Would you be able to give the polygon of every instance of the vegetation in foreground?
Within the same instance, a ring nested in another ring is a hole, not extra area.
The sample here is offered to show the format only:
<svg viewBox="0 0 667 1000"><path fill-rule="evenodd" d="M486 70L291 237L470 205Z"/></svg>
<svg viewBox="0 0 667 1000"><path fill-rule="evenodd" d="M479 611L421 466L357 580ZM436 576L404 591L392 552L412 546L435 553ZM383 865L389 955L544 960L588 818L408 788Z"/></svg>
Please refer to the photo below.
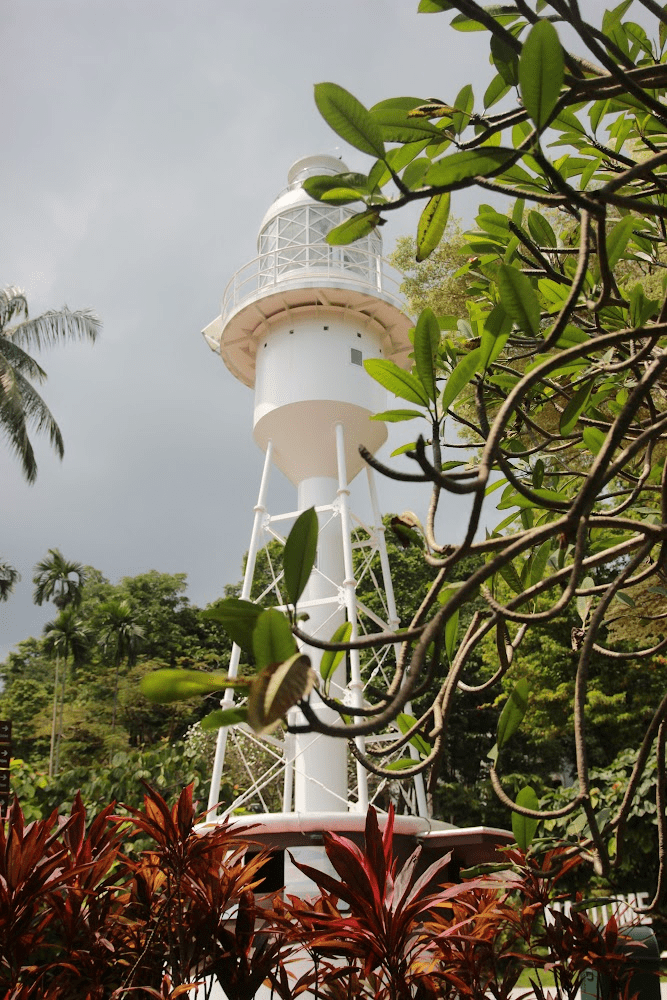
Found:
<svg viewBox="0 0 667 1000"><path fill-rule="evenodd" d="M615 920L598 930L582 912L549 912L561 878L581 860L563 849L539 855L510 850L502 863L455 884L447 881L449 854L424 871L417 851L400 868L393 847L393 809L380 830L374 809L368 811L364 849L334 834L324 834L325 851L339 878L299 865L321 891L315 899L262 895L263 852L247 854L251 842L225 824L198 830L190 785L171 809L159 794L147 786L143 807L126 816L115 815L113 803L90 819L78 795L68 816L53 816L26 825L17 800L0 826L0 995L9 1000L117 1000L133 996L174 1000L201 984L200 998L218 981L230 1000L251 1000L265 981L278 998L289 1000L307 989L332 1000L354 996L388 1000L482 999L491 991L497 1000L505 1000L527 966L539 991L544 968L551 970L560 1000L574 1000L583 974L592 968L608 977L613 994L620 996L631 972Z"/></svg>

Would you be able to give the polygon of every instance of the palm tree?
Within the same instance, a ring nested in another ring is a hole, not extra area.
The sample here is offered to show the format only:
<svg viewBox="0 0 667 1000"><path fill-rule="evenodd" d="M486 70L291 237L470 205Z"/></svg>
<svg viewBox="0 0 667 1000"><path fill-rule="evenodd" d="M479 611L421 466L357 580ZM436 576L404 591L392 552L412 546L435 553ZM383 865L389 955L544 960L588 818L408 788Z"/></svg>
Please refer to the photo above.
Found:
<svg viewBox="0 0 667 1000"><path fill-rule="evenodd" d="M37 468L34 452L29 437L29 428L46 433L58 456L62 459L64 447L60 430L48 407L31 382L43 383L46 379L46 372L29 353L27 349L38 349L69 340L89 340L94 343L100 330L100 322L90 310L71 311L66 307L59 311L49 311L34 319L28 319L28 307L25 295L20 289L11 286L0 290L0 427L8 440L10 448L18 456L25 478L31 483L35 481Z"/></svg>
<svg viewBox="0 0 667 1000"><path fill-rule="evenodd" d="M124 659L129 667L136 659L137 648L144 635L144 629L138 622L138 615L126 599L113 599L100 606L101 624L100 642L105 652L112 651L115 670L115 679L112 724L112 730L115 730L120 666Z"/></svg>
<svg viewBox="0 0 667 1000"><path fill-rule="evenodd" d="M86 577L84 567L80 563L67 560L58 549L50 549L46 558L36 565L33 580L35 587L33 594L34 603L41 606L46 601L50 599L63 614L67 609L72 610L80 605ZM55 655L54 686L49 772L50 778L56 772L62 733L62 722L67 679L67 662L59 685L59 665L60 655L57 643L52 643ZM56 626L57 620L45 627L45 635L49 626ZM57 710L60 702L60 712Z"/></svg>
<svg viewBox="0 0 667 1000"><path fill-rule="evenodd" d="M14 566L4 561L0 560L0 601L7 601L15 585L20 579L20 575Z"/></svg>
<svg viewBox="0 0 667 1000"><path fill-rule="evenodd" d="M54 711L52 725L51 751L49 766L49 777L58 774L60 749L62 740L63 728L64 701L67 682L68 661L71 654L74 663L80 662L88 644L90 630L77 616L73 605L62 609L57 618L44 626L45 647L48 652L56 656L56 664L62 656L63 666L60 699L60 711L56 729L57 696L58 692L54 689ZM58 668L56 668L54 687L58 686Z"/></svg>
<svg viewBox="0 0 667 1000"><path fill-rule="evenodd" d="M52 601L59 610L63 610L69 606L76 607L80 605L86 577L85 570L81 563L67 560L58 549L49 549L47 557L36 565L33 580L35 587L33 594L33 602L40 606L46 601Z"/></svg>

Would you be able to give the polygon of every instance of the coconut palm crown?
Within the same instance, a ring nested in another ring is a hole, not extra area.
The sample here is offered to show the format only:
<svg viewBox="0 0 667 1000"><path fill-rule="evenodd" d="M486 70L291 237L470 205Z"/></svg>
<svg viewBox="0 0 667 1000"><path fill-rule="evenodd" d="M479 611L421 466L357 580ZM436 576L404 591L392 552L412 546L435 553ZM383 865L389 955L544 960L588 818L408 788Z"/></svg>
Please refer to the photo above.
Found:
<svg viewBox="0 0 667 1000"><path fill-rule="evenodd" d="M10 286L0 290L0 427L10 447L21 463L23 473L29 483L34 483L37 473L37 465L32 445L29 438L29 430L45 433L58 456L63 458L64 446L60 430L49 408L32 384L46 381L46 372L28 352L72 340L88 340L94 343L100 331L100 320L89 310L70 311L66 306L59 311L48 311L33 319L29 319L27 299L20 289Z"/></svg>

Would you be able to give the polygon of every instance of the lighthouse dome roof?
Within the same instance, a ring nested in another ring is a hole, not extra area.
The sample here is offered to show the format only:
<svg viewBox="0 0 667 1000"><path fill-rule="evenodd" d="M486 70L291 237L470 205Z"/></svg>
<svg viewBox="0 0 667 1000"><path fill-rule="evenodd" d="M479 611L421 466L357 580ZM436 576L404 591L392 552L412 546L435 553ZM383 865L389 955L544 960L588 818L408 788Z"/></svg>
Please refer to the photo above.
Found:
<svg viewBox="0 0 667 1000"><path fill-rule="evenodd" d="M260 238L268 223L278 216L283 214L298 206L312 204L313 201L303 188L303 183L309 176L324 175L333 175L347 172L349 168L340 158L327 154L316 154L299 158L293 163L288 172L288 187L281 192L268 209L260 226Z"/></svg>

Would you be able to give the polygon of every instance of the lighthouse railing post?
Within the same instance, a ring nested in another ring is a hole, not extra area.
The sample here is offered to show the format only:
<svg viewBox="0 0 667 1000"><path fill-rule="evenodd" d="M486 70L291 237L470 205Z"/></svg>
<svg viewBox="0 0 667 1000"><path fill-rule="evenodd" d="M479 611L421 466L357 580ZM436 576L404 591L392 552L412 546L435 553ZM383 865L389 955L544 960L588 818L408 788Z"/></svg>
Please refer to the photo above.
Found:
<svg viewBox="0 0 667 1000"><path fill-rule="evenodd" d="M337 465L339 486L337 492L340 512L345 578L343 585L344 596L348 620L351 625L351 640L356 639L358 634L356 595L356 582L354 576L351 531L351 521L349 507L349 492L345 456L344 429L342 423L337 423L335 428L336 434ZM349 685L352 696L352 702L355 707L363 707L363 687L361 672L359 650L354 649L349 652L351 680ZM356 766L357 782L358 810L365 813L368 808L368 790L367 773L361 762L357 761ZM365 753L365 739L361 736L356 736L354 742L360 752Z"/></svg>
<svg viewBox="0 0 667 1000"><path fill-rule="evenodd" d="M254 519L240 599L248 600L251 594L256 562L264 527L264 522L267 513L266 502L272 457L273 446L270 440L267 447L257 502L254 508ZM228 727L221 727L218 732L208 803L209 818L214 819L217 815L217 808L224 764L228 731ZM227 673L230 678L237 678L241 648L234 642ZM223 710L231 708L234 703L234 688L227 688L221 703Z"/></svg>

